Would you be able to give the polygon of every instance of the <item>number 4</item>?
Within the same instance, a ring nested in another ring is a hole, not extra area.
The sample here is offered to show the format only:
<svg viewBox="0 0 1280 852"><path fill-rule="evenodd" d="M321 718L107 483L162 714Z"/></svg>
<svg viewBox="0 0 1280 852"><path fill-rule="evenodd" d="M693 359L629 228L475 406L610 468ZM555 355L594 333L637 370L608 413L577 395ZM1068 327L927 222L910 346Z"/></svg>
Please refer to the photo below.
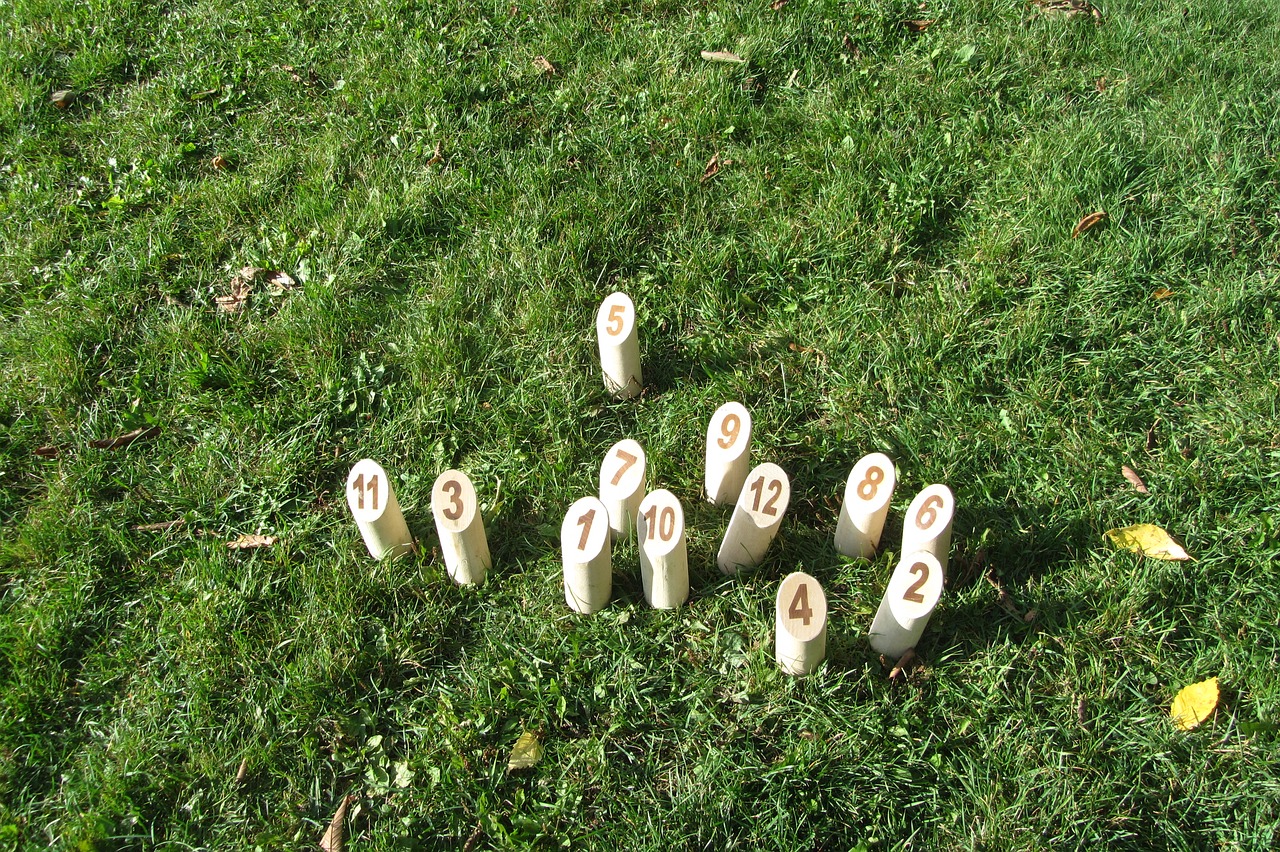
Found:
<svg viewBox="0 0 1280 852"><path fill-rule="evenodd" d="M788 609L788 616L794 620L800 620L805 626L809 626L814 613L809 604L808 593L808 584L800 583Z"/></svg>

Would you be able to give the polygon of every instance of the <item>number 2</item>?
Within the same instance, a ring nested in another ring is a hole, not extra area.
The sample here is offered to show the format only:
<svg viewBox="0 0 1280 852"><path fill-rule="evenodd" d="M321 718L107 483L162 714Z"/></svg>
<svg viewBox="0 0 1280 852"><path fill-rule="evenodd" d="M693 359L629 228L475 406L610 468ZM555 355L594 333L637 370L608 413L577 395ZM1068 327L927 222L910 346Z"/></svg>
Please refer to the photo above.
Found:
<svg viewBox="0 0 1280 852"><path fill-rule="evenodd" d="M464 505L461 499L462 487L460 483L456 480L450 480L447 481L441 486L442 490L450 495L451 506L441 510L444 517L452 521L456 521L462 516L464 509Z"/></svg>
<svg viewBox="0 0 1280 852"><path fill-rule="evenodd" d="M626 309L625 305L619 304L614 304L610 308L607 318L608 324L605 329L610 336L618 336L622 331L625 324L624 320Z"/></svg>
<svg viewBox="0 0 1280 852"><path fill-rule="evenodd" d="M752 511L758 511L765 515L774 516L778 514L776 504L780 498L783 490L781 481L777 480L770 481L768 487L772 494L761 509L761 502L765 485L765 480L763 475L750 485L750 489L756 493Z"/></svg>
<svg viewBox="0 0 1280 852"><path fill-rule="evenodd" d="M622 464L616 472L611 480L610 484L615 486L619 484L626 471L630 469L638 460L637 456L619 448L616 454L618 458L622 460Z"/></svg>
<svg viewBox="0 0 1280 852"><path fill-rule="evenodd" d="M814 613L808 602L808 583L800 583L788 609L788 615L791 619L800 620L805 626L809 626Z"/></svg>
<svg viewBox="0 0 1280 852"><path fill-rule="evenodd" d="M365 509L365 502L366 484L363 472L352 483L352 487L357 491L357 505L360 510ZM371 495L371 510L378 511L378 476L374 475L369 478L367 485L367 489Z"/></svg>
<svg viewBox="0 0 1280 852"><path fill-rule="evenodd" d="M919 579L906 590L903 595L903 600L916 603L924 603L925 598L919 591L928 581L930 574L928 566L922 562L916 562L910 569L910 573L914 575L918 575Z"/></svg>

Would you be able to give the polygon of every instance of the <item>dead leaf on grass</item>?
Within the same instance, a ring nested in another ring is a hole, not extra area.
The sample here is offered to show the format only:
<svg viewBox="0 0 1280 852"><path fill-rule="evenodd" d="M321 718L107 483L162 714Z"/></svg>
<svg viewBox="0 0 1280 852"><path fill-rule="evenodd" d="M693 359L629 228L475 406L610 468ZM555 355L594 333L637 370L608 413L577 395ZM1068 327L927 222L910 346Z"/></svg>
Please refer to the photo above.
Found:
<svg viewBox="0 0 1280 852"><path fill-rule="evenodd" d="M548 76L553 76L558 73L558 69L548 60L543 56L539 55L534 58L533 63L536 68Z"/></svg>
<svg viewBox="0 0 1280 852"><path fill-rule="evenodd" d="M35 455L45 458L55 458L60 454L64 447L56 445L46 445L37 448L33 451Z"/></svg>
<svg viewBox="0 0 1280 852"><path fill-rule="evenodd" d="M268 286L268 294L274 296L279 296L296 287L296 281L288 274L282 271L268 271L266 274L266 279Z"/></svg>
<svg viewBox="0 0 1280 852"><path fill-rule="evenodd" d="M232 541L226 543L227 548L235 550L243 550L267 548L273 546L277 541L277 537L253 534L245 534Z"/></svg>
<svg viewBox="0 0 1280 852"><path fill-rule="evenodd" d="M1158 441L1157 428L1160 423L1160 418L1156 419L1146 433L1146 448L1149 452L1156 449Z"/></svg>
<svg viewBox="0 0 1280 852"><path fill-rule="evenodd" d="M442 148L442 142L437 141L433 154L426 164L429 167L440 163L443 161Z"/></svg>
<svg viewBox="0 0 1280 852"><path fill-rule="evenodd" d="M210 166L216 170L224 170L229 167L229 163L227 159L221 155L215 155L210 161Z"/></svg>
<svg viewBox="0 0 1280 852"><path fill-rule="evenodd" d="M1153 299L1158 300L1164 300L1174 295L1173 291L1165 287L1159 287L1152 294Z"/></svg>
<svg viewBox="0 0 1280 852"><path fill-rule="evenodd" d="M1138 553L1153 558L1166 561L1184 561L1192 559L1182 546L1160 527L1150 524L1140 524L1122 528L1109 530L1104 534L1116 547Z"/></svg>
<svg viewBox="0 0 1280 852"><path fill-rule="evenodd" d="M1073 239L1077 238L1088 231L1093 228L1106 218L1107 214L1102 211L1096 211L1083 217L1075 226L1071 235Z"/></svg>
<svg viewBox="0 0 1280 852"><path fill-rule="evenodd" d="M704 61L712 62L738 64L745 64L746 60L733 52L725 51L704 51L699 52L701 57Z"/></svg>
<svg viewBox="0 0 1280 852"><path fill-rule="evenodd" d="M112 438L92 440L88 443L91 448L110 450L120 449L129 445L138 440L148 439L161 433L161 429L158 425L136 429L124 434Z"/></svg>
<svg viewBox="0 0 1280 852"><path fill-rule="evenodd" d="M770 5L770 8L774 11L779 11L786 6L789 0L773 0Z"/></svg>
<svg viewBox="0 0 1280 852"><path fill-rule="evenodd" d="M1136 491L1143 494L1149 494L1149 490L1140 476L1132 468L1127 465L1122 465L1122 473L1127 480L1132 484Z"/></svg>
<svg viewBox="0 0 1280 852"><path fill-rule="evenodd" d="M249 762L248 758L246 756L241 762L235 777L235 783L238 785L243 785L248 776Z"/></svg>
<svg viewBox="0 0 1280 852"><path fill-rule="evenodd" d="M1175 726L1181 731L1191 731L1212 715L1218 704L1220 696L1218 677L1213 677L1201 682L1184 687L1173 700L1170 709L1170 716Z"/></svg>
<svg viewBox="0 0 1280 852"><path fill-rule="evenodd" d="M708 162L704 170L701 181L705 182L717 175L722 168L733 164L732 159L721 159L720 154L717 152Z"/></svg>
<svg viewBox="0 0 1280 852"><path fill-rule="evenodd" d="M145 532L164 531L183 526L186 520L182 518L178 518L170 521L146 524L135 525L132 530Z"/></svg>
<svg viewBox="0 0 1280 852"><path fill-rule="evenodd" d="M1091 16L1095 24L1101 24L1102 20L1100 11L1087 0L1032 0L1032 8L1045 18L1059 18L1067 20L1083 15Z"/></svg>
<svg viewBox="0 0 1280 852"><path fill-rule="evenodd" d="M346 836L345 821L351 802L355 799L355 795L346 795L339 806L319 844L320 848L326 852L343 852Z"/></svg>
<svg viewBox="0 0 1280 852"><path fill-rule="evenodd" d="M889 674L889 680L894 681L901 676L909 676L910 672L914 670L917 659L914 648L908 648L901 656L891 670Z"/></svg>
<svg viewBox="0 0 1280 852"><path fill-rule="evenodd" d="M239 313L247 302L252 291L254 279L264 270L257 267L243 267L229 282L230 293L216 297L215 301L222 311L230 313Z"/></svg>
<svg viewBox="0 0 1280 852"><path fill-rule="evenodd" d="M541 760L543 752L537 732L525 731L520 736L515 743L510 754L508 764L508 771L532 768Z"/></svg>
<svg viewBox="0 0 1280 852"><path fill-rule="evenodd" d="M926 20L913 20L904 22L904 27L910 32L917 33L924 32L936 21L932 19Z"/></svg>
<svg viewBox="0 0 1280 852"><path fill-rule="evenodd" d="M68 90L60 90L53 92L50 96L50 102L57 108L61 110L67 109L74 103L76 96L75 92Z"/></svg>

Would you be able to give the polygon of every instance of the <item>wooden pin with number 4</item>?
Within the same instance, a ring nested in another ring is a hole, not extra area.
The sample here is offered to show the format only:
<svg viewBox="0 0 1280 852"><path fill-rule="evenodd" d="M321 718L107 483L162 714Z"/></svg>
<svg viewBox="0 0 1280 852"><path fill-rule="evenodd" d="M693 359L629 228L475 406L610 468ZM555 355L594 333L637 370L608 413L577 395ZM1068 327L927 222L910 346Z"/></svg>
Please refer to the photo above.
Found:
<svg viewBox="0 0 1280 852"><path fill-rule="evenodd" d="M589 496L580 499L571 506L562 522L561 537L565 598L570 608L579 613L592 614L607 605L611 596L612 571L607 509L598 498Z"/></svg>
<svg viewBox="0 0 1280 852"><path fill-rule="evenodd" d="M605 298L597 313L596 325L601 363L606 389L616 398L632 398L639 395L643 386L635 309L632 301L625 293L615 292Z"/></svg>
<svg viewBox="0 0 1280 852"><path fill-rule="evenodd" d="M777 464L764 463L751 470L741 490L717 557L718 566L724 574L735 574L741 566L749 568L759 565L778 530L789 503L790 487L788 476Z"/></svg>
<svg viewBox="0 0 1280 852"><path fill-rule="evenodd" d="M825 657L826 643L827 604L824 591L816 579L804 572L794 572L786 577L779 586L775 601L775 659L784 672L794 675L810 674Z"/></svg>
<svg viewBox="0 0 1280 852"><path fill-rule="evenodd" d="M432 512L449 576L457 583L467 585L483 582L491 565L491 556L474 486L467 475L457 470L447 470L436 479L432 492Z"/></svg>
<svg viewBox="0 0 1280 852"><path fill-rule="evenodd" d="M414 551L414 542L386 473L378 463L369 459L362 459L351 469L346 482L346 495L349 508L355 520L370 554L375 560L402 555Z"/></svg>

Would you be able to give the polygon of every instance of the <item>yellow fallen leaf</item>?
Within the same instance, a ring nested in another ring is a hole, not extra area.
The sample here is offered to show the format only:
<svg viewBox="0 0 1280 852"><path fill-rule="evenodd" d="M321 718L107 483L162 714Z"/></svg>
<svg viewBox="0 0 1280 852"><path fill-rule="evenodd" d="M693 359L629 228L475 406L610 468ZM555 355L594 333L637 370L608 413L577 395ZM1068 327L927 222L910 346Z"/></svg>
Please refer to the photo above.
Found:
<svg viewBox="0 0 1280 852"><path fill-rule="evenodd" d="M1152 558L1169 561L1185 561L1191 558L1184 548L1165 531L1159 527L1151 524L1139 524L1123 528L1109 530L1104 534L1116 547L1143 554Z"/></svg>
<svg viewBox="0 0 1280 852"><path fill-rule="evenodd" d="M1170 715L1174 724L1179 730L1188 731L1195 729L1211 715L1217 707L1220 693L1217 676L1185 687L1175 696L1170 708Z"/></svg>
<svg viewBox="0 0 1280 852"><path fill-rule="evenodd" d="M345 823L350 805L355 799L356 795L348 795L343 798L326 831L319 843L320 848L325 852L343 852L345 846L346 832Z"/></svg>
<svg viewBox="0 0 1280 852"><path fill-rule="evenodd" d="M508 771L532 768L539 762L542 756L542 749L538 736L535 732L526 731L518 738L511 751L508 764Z"/></svg>
<svg viewBox="0 0 1280 852"><path fill-rule="evenodd" d="M245 550L265 548L273 546L277 542L277 537L253 534L245 534L232 541L226 543L227 548L235 550Z"/></svg>

